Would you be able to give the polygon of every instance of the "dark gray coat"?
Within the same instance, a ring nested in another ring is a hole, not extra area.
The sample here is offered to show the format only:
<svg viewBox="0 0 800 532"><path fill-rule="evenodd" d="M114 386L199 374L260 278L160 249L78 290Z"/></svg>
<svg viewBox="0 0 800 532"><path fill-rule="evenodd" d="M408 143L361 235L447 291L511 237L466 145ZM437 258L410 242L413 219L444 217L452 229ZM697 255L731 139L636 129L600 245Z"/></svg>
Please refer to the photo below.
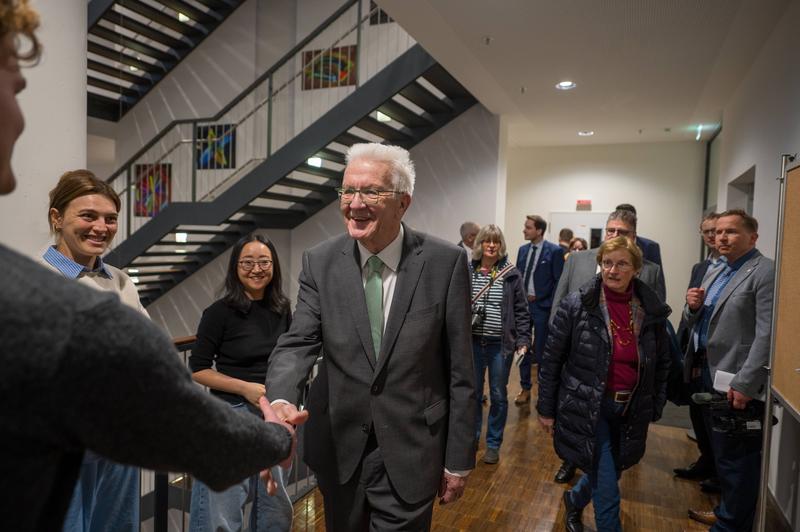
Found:
<svg viewBox="0 0 800 532"><path fill-rule="evenodd" d="M600 275L562 300L552 323L539 373L539 395L537 410L541 416L555 419L555 448L558 455L586 471L592 469L595 451L595 430L600 406L605 392L611 352L607 328L600 304L601 280ZM645 313L639 336L640 371L638 385L628 406L620 436L618 469L625 469L636 464L644 454L646 437L649 423L660 418L666 399L666 386L670 362L669 341L665 325L670 309L644 282L634 278L634 291Z"/></svg>

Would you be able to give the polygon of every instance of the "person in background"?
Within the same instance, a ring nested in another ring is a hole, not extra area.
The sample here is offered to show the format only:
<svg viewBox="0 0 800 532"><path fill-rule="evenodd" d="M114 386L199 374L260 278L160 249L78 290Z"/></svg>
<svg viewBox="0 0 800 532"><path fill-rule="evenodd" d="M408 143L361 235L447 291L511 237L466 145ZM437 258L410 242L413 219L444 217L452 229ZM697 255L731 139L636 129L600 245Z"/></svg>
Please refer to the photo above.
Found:
<svg viewBox="0 0 800 532"><path fill-rule="evenodd" d="M574 251L584 251L589 249L587 241L584 239L579 237L575 237L570 240L569 245L569 252L568 254Z"/></svg>
<svg viewBox="0 0 800 532"><path fill-rule="evenodd" d="M735 209L720 213L715 226L715 247L724 261L706 290L703 286L688 289L683 313L688 325L698 331L696 344L689 343L685 366L694 367L694 357L704 360L701 372L704 392L712 393L725 392L732 409L741 410L749 406L763 417L765 390L767 385L775 274L773 261L763 256L756 247L758 236L758 221L743 210ZM712 414L705 408L705 424L710 440L721 490L720 502L712 512L694 509L689 509L689 517L710 526L712 532L752 530L758 498L763 431L759 428L744 434L731 435L722 430L713 430ZM721 376L730 378L729 384L723 385Z"/></svg>
<svg viewBox="0 0 800 532"><path fill-rule="evenodd" d="M574 237L573 231L569 228L562 228L559 232L559 240L558 244L562 249L565 255L569 253L570 249L570 244Z"/></svg>
<svg viewBox="0 0 800 532"><path fill-rule="evenodd" d="M671 310L659 295L637 277L643 263L641 252L631 239L620 236L606 240L599 248L596 258L602 272L562 300L556 310L539 375L539 393L537 407L540 422L546 433L553 434L556 452L563 459L578 466L585 473L571 490L564 492L563 499L566 510L566 529L570 532L583 531L582 511L589 502L593 502L597 531L620 531L620 494L618 480L622 471L638 463L644 454L649 423L659 420L666 400L666 387L670 361L670 347L665 322Z"/></svg>
<svg viewBox="0 0 800 532"><path fill-rule="evenodd" d="M485 372L488 368L491 401L488 414L486 438L486 450L482 460L489 465L498 463L508 409L507 386L513 360L525 354L529 349L531 326L527 300L523 291L521 274L507 258L506 244L501 229L495 225L488 225L481 229L477 236L470 266L471 276L471 293L473 313L472 332L473 352L476 374L476 391L479 397L483 394ZM476 439L480 439L483 413L478 409L476 419Z"/></svg>
<svg viewBox="0 0 800 532"><path fill-rule="evenodd" d="M553 310L550 318L552 323L557 307L561 300L569 294L576 291L602 271L597 261L598 249L573 252L568 260L553 297ZM636 215L628 210L617 210L610 214L607 220L604 235L605 240L610 240L619 236L635 239L637 222ZM644 259L638 275L639 279L652 288L661 298L665 300L665 287L661 282L663 278L658 265ZM558 483L568 483L574 475L576 470L574 464L564 461L557 472L554 479Z"/></svg>
<svg viewBox="0 0 800 532"><path fill-rule="evenodd" d="M473 248L475 244L475 239L480 229L480 226L474 222L468 221L461 224L460 230L461 240L455 245L461 246L467 253L468 260L471 260Z"/></svg>
<svg viewBox="0 0 800 532"><path fill-rule="evenodd" d="M295 439L292 427L280 421L266 400L259 400L266 423L254 416L237 414L194 384L169 339L139 311L121 302L116 294L72 281L0 244L0 366L0 393L3 459L0 464L0 521L4 530L49 532L60 530L78 478L84 453L88 449L113 460L153 469L190 472L215 489L223 489L245 477L290 458ZM9 195L17 184L10 162L16 140L21 136L24 120L15 96L26 87L20 71L20 61L36 61L41 49L34 33L40 19L27 0L0 0L0 195Z"/></svg>
<svg viewBox="0 0 800 532"><path fill-rule="evenodd" d="M688 466L674 469L675 477L701 481L701 490L719 492L719 482L716 476L713 453L703 413L702 408L688 400L691 421L700 455L697 460ZM688 289L703 287L707 291L711 282L719 272L719 268L725 265L715 246L715 229L719 213L711 212L703 217L699 231L707 252L707 258L695 264L692 268ZM702 392L702 370L705 360L703 356L695 356L689 366L684 365L683 379L687 390L687 395ZM692 349L696 349L699 331L689 326L687 318L682 316L677 334L680 350L685 355L692 343Z"/></svg>
<svg viewBox="0 0 800 532"><path fill-rule="evenodd" d="M259 400L265 396L265 381L269 357L280 335L288 330L291 319L289 302L283 293L280 261L273 243L264 236L253 234L241 238L233 247L230 255L223 296L204 311L197 332L197 344L188 360L193 379L210 390L212 394L226 402L235 410L260 415ZM191 514L189 528L192 532L232 532L244 529L244 508L247 500L252 500L248 530L255 532L285 532L291 529L293 510L291 501L285 489L281 467L271 468L271 478L276 482L277 494L270 497L256 474L223 492L214 491L200 481L194 480L191 495Z"/></svg>
<svg viewBox="0 0 800 532"><path fill-rule="evenodd" d="M116 234L120 200L114 189L87 170L75 170L63 174L49 195L50 199L48 217L51 233L55 235L56 245L48 247L41 259L42 264L70 280L74 280L86 286L116 294L122 302L146 316L146 312L140 302L136 287L124 272L103 262L101 256L107 249ZM64 530L77 532L109 529L123 531L138 531L140 526L139 509L140 488L138 468L116 463L88 450L84 455L80 475L64 523Z"/></svg>
<svg viewBox="0 0 800 532"><path fill-rule="evenodd" d="M523 288L525 292L534 332L533 343L533 357L529 352L525 354L519 366L521 389L515 399L515 404L522 405L530 402L532 383L532 364L534 357L537 364L541 361L548 332L548 324L554 292L564 268L564 254L560 247L543 239L548 224L540 215L528 215L523 228L524 238L530 242L520 246L517 254L516 267L523 275Z"/></svg>
<svg viewBox="0 0 800 532"><path fill-rule="evenodd" d="M660 277L659 283L663 286L665 285L664 269L661 256L660 245L656 241L641 236L637 234L636 239L636 243L642 250L644 259L656 264L661 268L659 273ZM639 219L635 207L631 204L624 203L617 206L615 210L625 210L630 212Z"/></svg>

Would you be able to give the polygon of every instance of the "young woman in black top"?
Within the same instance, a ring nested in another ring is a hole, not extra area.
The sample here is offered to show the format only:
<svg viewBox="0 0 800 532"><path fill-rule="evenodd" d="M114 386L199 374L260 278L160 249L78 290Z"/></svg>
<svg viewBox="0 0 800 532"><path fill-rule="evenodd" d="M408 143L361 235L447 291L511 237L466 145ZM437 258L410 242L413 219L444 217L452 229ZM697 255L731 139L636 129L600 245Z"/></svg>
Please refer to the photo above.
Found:
<svg viewBox="0 0 800 532"><path fill-rule="evenodd" d="M196 347L189 359L193 380L208 387L211 393L231 404L233 409L248 409L258 416L258 400L266 394L264 384L269 356L279 336L288 329L291 318L289 301L282 292L280 263L274 245L263 236L255 234L241 238L232 249L225 285L225 295L205 310L198 327ZM190 531L207 531L243 530L244 505L250 497L253 501L248 530L255 532L291 530L292 506L283 483L283 473L277 465L271 472L278 491L273 497L268 495L257 475L221 492L214 492L196 479L192 489Z"/></svg>

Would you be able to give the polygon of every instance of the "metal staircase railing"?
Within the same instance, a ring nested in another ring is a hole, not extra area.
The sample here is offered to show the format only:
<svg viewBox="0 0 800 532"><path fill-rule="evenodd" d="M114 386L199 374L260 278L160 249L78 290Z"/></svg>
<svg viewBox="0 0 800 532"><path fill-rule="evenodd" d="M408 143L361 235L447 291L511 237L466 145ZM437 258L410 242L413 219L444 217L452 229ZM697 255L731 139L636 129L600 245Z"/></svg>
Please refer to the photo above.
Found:
<svg viewBox="0 0 800 532"><path fill-rule="evenodd" d="M123 199L124 211L120 217L120 233L128 237L116 244L105 260L128 271L137 286L144 305L150 303L229 247L240 236L258 228L292 229L336 199L347 147L357 142L387 142L411 148L475 103L475 99L402 30L377 8L362 14L361 5L368 0L350 0L323 24L321 32L303 42L214 118L176 121L109 179Z"/></svg>

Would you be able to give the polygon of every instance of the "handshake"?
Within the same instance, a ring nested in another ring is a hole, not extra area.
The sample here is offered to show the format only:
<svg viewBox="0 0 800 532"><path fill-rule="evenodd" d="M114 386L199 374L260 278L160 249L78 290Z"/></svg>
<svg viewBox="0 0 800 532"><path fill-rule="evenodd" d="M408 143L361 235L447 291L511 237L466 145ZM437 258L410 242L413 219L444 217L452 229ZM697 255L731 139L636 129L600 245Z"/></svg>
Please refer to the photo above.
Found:
<svg viewBox="0 0 800 532"><path fill-rule="evenodd" d="M306 422L309 415L307 411L298 411L294 405L284 402L279 402L274 405L270 405L269 401L265 395L262 395L257 402L262 412L265 422L280 424L289 430L292 438L292 444L289 456L282 462L279 465L285 469L290 467L295 453L297 442L295 427ZM269 495L274 495L277 490L277 485L271 475L270 469L264 469L259 475L264 484Z"/></svg>

